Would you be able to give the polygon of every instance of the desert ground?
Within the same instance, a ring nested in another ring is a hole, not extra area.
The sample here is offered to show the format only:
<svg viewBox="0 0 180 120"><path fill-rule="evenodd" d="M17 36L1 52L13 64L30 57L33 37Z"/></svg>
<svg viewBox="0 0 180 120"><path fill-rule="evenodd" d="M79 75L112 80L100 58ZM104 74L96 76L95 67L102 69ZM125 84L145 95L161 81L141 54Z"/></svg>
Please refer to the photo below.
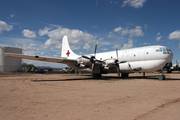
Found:
<svg viewBox="0 0 180 120"><path fill-rule="evenodd" d="M83 74L82 76L78 76L74 74L32 74L22 73L0 74L0 120L180 120L180 73L174 72L170 74L166 74L166 80L158 80L158 73L147 73L145 78L142 74L137 73L135 74L130 74L130 77L126 79L117 78L117 74L111 74L103 75L102 79L94 79L88 74Z"/></svg>

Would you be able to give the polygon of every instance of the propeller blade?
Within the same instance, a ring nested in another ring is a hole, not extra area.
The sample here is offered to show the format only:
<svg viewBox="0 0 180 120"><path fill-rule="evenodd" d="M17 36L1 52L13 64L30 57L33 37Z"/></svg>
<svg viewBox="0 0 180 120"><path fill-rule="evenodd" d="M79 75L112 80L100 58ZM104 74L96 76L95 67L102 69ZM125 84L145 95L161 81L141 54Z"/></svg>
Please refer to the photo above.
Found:
<svg viewBox="0 0 180 120"><path fill-rule="evenodd" d="M99 60L94 60L96 61L100 63L101 63L105 64L106 62Z"/></svg>
<svg viewBox="0 0 180 120"><path fill-rule="evenodd" d="M126 63L128 61L120 61L122 62L118 62L121 63Z"/></svg>
<svg viewBox="0 0 180 120"><path fill-rule="evenodd" d="M96 64L92 63L92 71L91 73L93 76L94 72L94 65Z"/></svg>
<svg viewBox="0 0 180 120"><path fill-rule="evenodd" d="M116 55L117 59L115 63L116 63L117 69L118 77L120 77L120 66L118 65L122 62L119 62L118 57L118 49L116 49Z"/></svg>
<svg viewBox="0 0 180 120"><path fill-rule="evenodd" d="M118 49L116 49L116 55L118 61Z"/></svg>
<svg viewBox="0 0 180 120"><path fill-rule="evenodd" d="M117 68L118 77L120 77L120 68L118 63Z"/></svg>
<svg viewBox="0 0 180 120"><path fill-rule="evenodd" d="M92 59L86 56L82 55L82 57L88 59Z"/></svg>
<svg viewBox="0 0 180 120"><path fill-rule="evenodd" d="M96 56L97 44L95 46L94 56Z"/></svg>

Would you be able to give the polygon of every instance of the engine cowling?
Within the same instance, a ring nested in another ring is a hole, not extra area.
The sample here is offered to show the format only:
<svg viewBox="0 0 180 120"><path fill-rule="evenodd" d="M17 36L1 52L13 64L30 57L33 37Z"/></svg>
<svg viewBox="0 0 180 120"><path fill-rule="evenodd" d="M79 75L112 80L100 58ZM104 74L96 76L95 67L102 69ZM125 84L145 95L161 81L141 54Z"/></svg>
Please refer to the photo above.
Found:
<svg viewBox="0 0 180 120"><path fill-rule="evenodd" d="M81 57L77 59L77 65L78 67L84 69L82 68L87 68L91 67L92 63L90 60L82 57Z"/></svg>
<svg viewBox="0 0 180 120"><path fill-rule="evenodd" d="M107 63L104 65L110 69L113 69L117 67L116 65L117 63L116 64L117 60L118 59L107 59L105 62Z"/></svg>

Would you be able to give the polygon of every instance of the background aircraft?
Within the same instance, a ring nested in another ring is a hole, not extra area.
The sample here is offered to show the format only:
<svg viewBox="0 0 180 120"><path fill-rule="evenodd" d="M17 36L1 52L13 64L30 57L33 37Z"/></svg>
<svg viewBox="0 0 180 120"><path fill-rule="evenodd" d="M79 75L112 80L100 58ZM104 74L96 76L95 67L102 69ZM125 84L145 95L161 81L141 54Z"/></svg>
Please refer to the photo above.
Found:
<svg viewBox="0 0 180 120"><path fill-rule="evenodd" d="M172 71L178 71L179 74L180 66L180 65L176 59L176 63L174 65L173 63L170 69Z"/></svg>
<svg viewBox="0 0 180 120"><path fill-rule="evenodd" d="M66 64L70 67L74 68L75 69L84 69L89 70L91 71L94 78L100 78L101 74L110 73L118 73L119 77L121 72L121 77L128 77L129 73L140 72L150 72L160 70L170 61L172 60L173 56L173 55L172 51L168 48L164 46L151 46L135 48L129 49L112 51L108 52L96 53L97 48L96 44L94 54L82 55L78 55L74 53L71 49L69 45L67 36L64 36L62 41L62 45L61 58L54 58L35 56L31 56L19 54L5 53L4 56L11 57L36 60L43 61L61 63ZM162 73L159 78L160 79L165 79L165 77Z"/></svg>

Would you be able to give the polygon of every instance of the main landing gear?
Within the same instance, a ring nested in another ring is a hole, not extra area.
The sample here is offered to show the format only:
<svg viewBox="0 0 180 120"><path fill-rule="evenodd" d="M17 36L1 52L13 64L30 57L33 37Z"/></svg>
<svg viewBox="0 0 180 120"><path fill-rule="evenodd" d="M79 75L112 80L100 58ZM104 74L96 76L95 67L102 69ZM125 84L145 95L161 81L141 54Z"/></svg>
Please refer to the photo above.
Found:
<svg viewBox="0 0 180 120"><path fill-rule="evenodd" d="M166 79L164 73L164 72L161 68L161 74L160 72L159 80L165 80Z"/></svg>
<svg viewBox="0 0 180 120"><path fill-rule="evenodd" d="M129 77L129 73L121 73L121 77L124 78L128 78Z"/></svg>
<svg viewBox="0 0 180 120"><path fill-rule="evenodd" d="M97 79L95 78L100 79L101 77L101 73L93 73L93 78L94 78Z"/></svg>

